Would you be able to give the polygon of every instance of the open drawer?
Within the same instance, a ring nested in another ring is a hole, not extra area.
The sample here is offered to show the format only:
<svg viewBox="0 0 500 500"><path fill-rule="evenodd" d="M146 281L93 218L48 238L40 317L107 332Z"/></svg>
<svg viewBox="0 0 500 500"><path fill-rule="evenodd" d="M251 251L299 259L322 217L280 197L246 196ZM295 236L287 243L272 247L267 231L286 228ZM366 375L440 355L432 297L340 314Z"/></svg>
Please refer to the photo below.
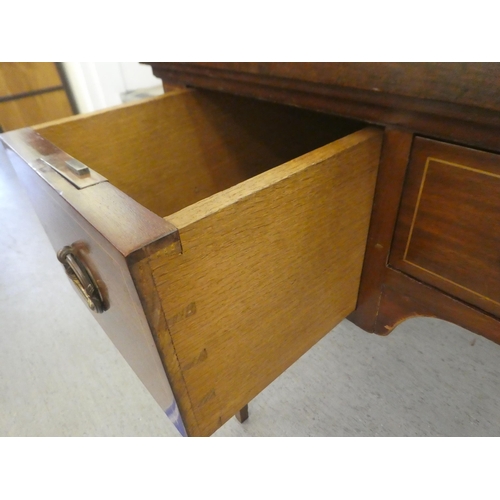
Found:
<svg viewBox="0 0 500 500"><path fill-rule="evenodd" d="M26 188L65 270L105 331L162 407L175 420L178 406L188 435L210 435L343 319L355 309L382 139L381 130L308 111L222 94L181 89L153 99L3 134L4 152Z"/></svg>

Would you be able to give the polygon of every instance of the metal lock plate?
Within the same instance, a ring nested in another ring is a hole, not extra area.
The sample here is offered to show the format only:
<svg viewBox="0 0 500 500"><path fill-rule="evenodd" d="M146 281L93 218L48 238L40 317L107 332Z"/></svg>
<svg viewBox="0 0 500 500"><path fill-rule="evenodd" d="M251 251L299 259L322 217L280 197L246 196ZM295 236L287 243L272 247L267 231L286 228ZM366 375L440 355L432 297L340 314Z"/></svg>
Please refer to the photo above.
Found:
<svg viewBox="0 0 500 500"><path fill-rule="evenodd" d="M47 165L57 172L75 186L80 189L94 185L103 182L107 181L107 179L91 169L86 165L74 158L61 151L56 153L40 157L40 161Z"/></svg>

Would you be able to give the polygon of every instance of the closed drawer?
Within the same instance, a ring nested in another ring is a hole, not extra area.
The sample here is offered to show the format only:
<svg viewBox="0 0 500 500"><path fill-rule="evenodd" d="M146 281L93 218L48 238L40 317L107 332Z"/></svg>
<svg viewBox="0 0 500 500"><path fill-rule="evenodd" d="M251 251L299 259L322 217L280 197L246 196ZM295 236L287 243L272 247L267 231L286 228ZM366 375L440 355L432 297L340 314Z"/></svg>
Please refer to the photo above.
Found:
<svg viewBox="0 0 500 500"><path fill-rule="evenodd" d="M500 316L500 214L500 155L422 138L416 138L414 142L390 259L390 265L492 314Z"/></svg>
<svg viewBox="0 0 500 500"><path fill-rule="evenodd" d="M153 99L83 116L3 134L6 153L27 188L56 251L69 246L101 292L104 312L93 314L158 401L167 410L171 386L188 435L210 435L355 308L382 139L382 131L311 112L222 94L181 90ZM73 157L94 170L80 178L67 171L65 162Z"/></svg>

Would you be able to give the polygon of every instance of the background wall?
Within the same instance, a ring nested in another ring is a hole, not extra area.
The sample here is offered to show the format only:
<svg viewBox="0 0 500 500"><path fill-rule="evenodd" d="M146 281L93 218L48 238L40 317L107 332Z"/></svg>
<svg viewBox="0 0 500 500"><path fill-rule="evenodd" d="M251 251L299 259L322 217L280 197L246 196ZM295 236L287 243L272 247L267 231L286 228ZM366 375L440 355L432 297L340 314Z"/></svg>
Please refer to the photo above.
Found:
<svg viewBox="0 0 500 500"><path fill-rule="evenodd" d="M72 90L79 112L84 113L120 104L123 102L123 94L134 90L155 87L161 87L161 80L153 76L151 67L135 62L64 62L63 67Z"/></svg>

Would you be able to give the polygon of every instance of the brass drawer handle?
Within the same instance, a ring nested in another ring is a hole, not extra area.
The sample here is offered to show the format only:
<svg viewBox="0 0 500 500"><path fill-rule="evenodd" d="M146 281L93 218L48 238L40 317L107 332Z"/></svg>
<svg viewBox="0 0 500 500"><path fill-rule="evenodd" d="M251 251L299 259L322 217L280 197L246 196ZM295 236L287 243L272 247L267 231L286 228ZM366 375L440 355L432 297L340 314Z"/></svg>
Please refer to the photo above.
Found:
<svg viewBox="0 0 500 500"><path fill-rule="evenodd" d="M78 288L84 297L90 309L97 313L101 313L106 310L103 298L98 286L91 272L88 268L75 254L73 248L69 246L64 246L57 254L58 259L63 265L68 276Z"/></svg>

